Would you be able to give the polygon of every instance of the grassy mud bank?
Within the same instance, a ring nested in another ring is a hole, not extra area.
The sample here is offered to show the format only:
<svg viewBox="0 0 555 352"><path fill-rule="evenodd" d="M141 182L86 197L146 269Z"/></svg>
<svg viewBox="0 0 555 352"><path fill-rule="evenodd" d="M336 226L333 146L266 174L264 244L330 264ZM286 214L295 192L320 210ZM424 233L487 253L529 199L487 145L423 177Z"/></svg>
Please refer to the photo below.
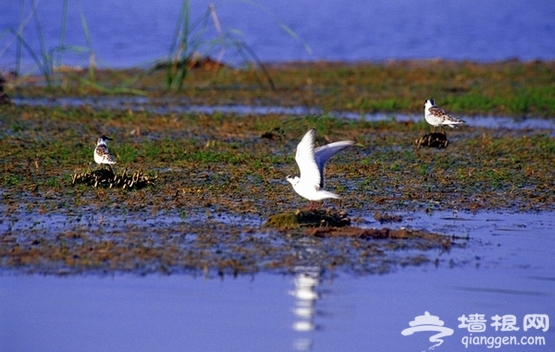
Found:
<svg viewBox="0 0 555 352"><path fill-rule="evenodd" d="M3 131L0 146L3 172L2 191L5 200L41 199L39 204L30 203L29 208L54 209L79 206L121 204L130 210L141 209L150 204L158 209L180 209L186 212L205 207L240 214L249 213L266 216L279 209L303 206L307 204L283 181L286 175L298 172L294 159L295 148L303 133L312 126L318 130L318 144L344 139L354 139L363 146L352 148L331 160L327 168L328 187L343 196L341 207L354 210L385 210L464 209L474 211L485 209L538 210L554 208L553 158L555 143L552 137L540 131L492 130L467 126L460 130L448 131L449 147L441 150L414 147L414 139L430 130L424 122L400 123L394 121L368 122L313 116L292 119L284 115L250 116L189 114L164 116L120 111L90 111L86 108L78 109L27 107L4 107L2 111ZM151 187L137 191L96 189L83 185L72 186L72 174L95 168L91 154L97 136L104 133L113 137L110 147L118 162L113 169L125 168L132 172L141 170L147 175L159 177ZM268 131L277 131L275 139L260 137Z"/></svg>
<svg viewBox="0 0 555 352"><path fill-rule="evenodd" d="M447 130L449 145L446 149L416 148L414 141L431 130L425 122L367 121L311 116L170 113L82 107L5 105L0 106L0 147L2 212L0 265L5 268L19 268L27 272L74 273L91 271L184 272L252 273L261 270L291 270L298 265L317 265L331 270L336 267L359 273L387 272L394 265L418 265L435 260L424 255L430 249L444 251L463 244L464 240L417 232L397 237L373 237L356 227L367 218L397 218L387 214L441 210L555 211L555 139L542 130L491 129L467 125L458 130ZM196 71L182 92L165 93L156 88L155 72L141 77L132 86L153 96L182 97L184 103L301 105L317 106L332 110L420 112L424 99L432 95L447 111L468 114L494 114L553 117L554 91L553 64L508 62L495 64L437 63L442 69L434 69L435 62L344 65L324 63L270 66L276 88L275 92L258 84L252 72L229 69ZM309 206L285 180L285 175L299 173L294 158L297 143L308 128L317 128L317 145L350 138L360 144L332 158L326 168L327 188L344 198L325 202L323 207L347 212L353 223L340 236L336 230L315 232L311 229L277 230L263 226L269 216ZM93 171L93 149L97 138L104 133L114 139L108 146L116 158L115 173L141 174L153 181L140 189L97 187L74 181L74 175ZM70 79L65 87L45 92L37 87L24 85L7 89L9 95L95 95L102 100L104 95L88 86L72 86ZM494 96L507 101L503 108L489 101ZM481 86L480 103L466 105L477 93ZM516 108L521 99L527 102L526 107ZM402 226L402 217L390 226ZM388 98L397 102L386 108ZM363 105L371 101L377 106Z"/></svg>
<svg viewBox="0 0 555 352"><path fill-rule="evenodd" d="M381 112L392 113L420 113L424 99L434 98L439 105L456 114L552 118L555 114L555 62L533 61L529 62L511 61L484 63L432 60L428 61L391 61L380 63L354 63L328 62L273 64L265 64L267 75L263 75L259 70L236 68L225 65L210 65L191 68L181 90L172 92L165 91L165 72L163 64L144 70L98 70L92 77L87 70L65 69L56 73L55 85L45 93L51 96L67 95L82 96L129 93L151 96L175 96L182 99L183 104L226 105L304 106L320 108L324 111L347 111L363 113ZM11 80L6 86L7 93L16 96L45 96L44 87L36 77Z"/></svg>

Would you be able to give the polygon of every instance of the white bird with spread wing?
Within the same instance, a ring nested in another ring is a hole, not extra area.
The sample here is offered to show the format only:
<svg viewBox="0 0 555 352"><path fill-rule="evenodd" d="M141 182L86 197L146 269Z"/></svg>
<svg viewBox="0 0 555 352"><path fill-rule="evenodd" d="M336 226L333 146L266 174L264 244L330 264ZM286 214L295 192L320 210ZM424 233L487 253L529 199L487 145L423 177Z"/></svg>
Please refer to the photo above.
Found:
<svg viewBox="0 0 555 352"><path fill-rule="evenodd" d="M310 201L310 209L314 209L315 201L319 201L328 198L334 198L339 199L339 196L331 192L324 190L324 168L327 161L334 155L340 151L356 144L354 141L343 141L335 142L315 148L314 147L315 137L316 133L315 129L310 129L304 136L298 145L295 158L300 170L300 177L287 175L286 179L290 182L297 193Z"/></svg>

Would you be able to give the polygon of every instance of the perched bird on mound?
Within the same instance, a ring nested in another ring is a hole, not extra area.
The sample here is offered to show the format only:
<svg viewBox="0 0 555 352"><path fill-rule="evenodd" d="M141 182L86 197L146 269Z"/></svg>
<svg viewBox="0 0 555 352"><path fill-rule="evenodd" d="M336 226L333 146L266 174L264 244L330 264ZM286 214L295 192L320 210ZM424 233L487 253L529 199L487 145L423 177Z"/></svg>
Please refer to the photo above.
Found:
<svg viewBox="0 0 555 352"><path fill-rule="evenodd" d="M111 165L116 163L113 155L109 151L107 145L107 141L112 139L104 135L98 138L96 147L94 151L94 159L97 164L102 165L107 165L111 170Z"/></svg>
<svg viewBox="0 0 555 352"><path fill-rule="evenodd" d="M440 127L442 132L444 133L443 126L446 125L450 126L452 128L456 128L456 126L465 123L465 121L454 117L448 114L443 110L436 106L433 99L429 99L425 101L424 112L425 118L428 123L433 126L435 131L437 127Z"/></svg>

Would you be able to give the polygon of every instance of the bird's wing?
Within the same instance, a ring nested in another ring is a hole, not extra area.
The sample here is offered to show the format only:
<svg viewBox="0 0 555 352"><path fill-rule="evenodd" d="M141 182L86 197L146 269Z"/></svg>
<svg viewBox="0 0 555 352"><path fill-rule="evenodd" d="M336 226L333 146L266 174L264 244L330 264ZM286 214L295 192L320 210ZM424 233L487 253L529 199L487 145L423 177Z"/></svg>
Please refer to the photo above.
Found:
<svg viewBox="0 0 555 352"><path fill-rule="evenodd" d="M312 129L306 133L298 144L295 158L300 170L300 177L303 182L312 184L316 187L321 184L321 174L317 163L315 159L315 155L314 144L316 131Z"/></svg>
<svg viewBox="0 0 555 352"><path fill-rule="evenodd" d="M109 151L106 145L100 145L96 147L97 154L101 157L106 161L110 162L114 162L115 160L113 156Z"/></svg>
<svg viewBox="0 0 555 352"><path fill-rule="evenodd" d="M97 154L102 157L106 156L110 154L108 149L106 145L101 144L96 147Z"/></svg>
<svg viewBox="0 0 555 352"><path fill-rule="evenodd" d="M444 110L437 107L438 106L433 106L428 109L428 110L430 114L437 118L444 118L446 114Z"/></svg>
<svg viewBox="0 0 555 352"><path fill-rule="evenodd" d="M449 123L460 124L465 123L465 121L459 118L454 117L450 115L446 115L444 121L447 121Z"/></svg>
<svg viewBox="0 0 555 352"><path fill-rule="evenodd" d="M429 108L429 112L434 116L438 118L441 118L443 123L447 122L447 124L453 123L458 124L466 122L461 119L452 116L448 114L442 109L441 109L436 106L433 106Z"/></svg>
<svg viewBox="0 0 555 352"><path fill-rule="evenodd" d="M327 161L334 155L340 151L356 144L354 141L339 141L318 147L314 151L315 160L319 170L319 182L320 188L324 188L324 168Z"/></svg>

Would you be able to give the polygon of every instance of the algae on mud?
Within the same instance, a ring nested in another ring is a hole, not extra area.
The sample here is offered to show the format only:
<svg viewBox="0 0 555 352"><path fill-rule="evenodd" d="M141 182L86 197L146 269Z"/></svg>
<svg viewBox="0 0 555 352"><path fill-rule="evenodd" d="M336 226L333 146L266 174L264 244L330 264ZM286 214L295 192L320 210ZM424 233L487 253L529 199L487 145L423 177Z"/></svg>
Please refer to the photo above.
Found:
<svg viewBox="0 0 555 352"><path fill-rule="evenodd" d="M90 186L98 187L98 186L111 188L114 187L120 187L123 189L140 189L152 185L157 176L151 177L144 175L142 171L138 171L130 175L127 173L127 169L125 169L119 174L114 173L111 168L109 169L104 169L100 168L93 171L77 173L72 174L72 185L79 184L84 184Z"/></svg>
<svg viewBox="0 0 555 352"><path fill-rule="evenodd" d="M332 211L328 209L320 209L316 210L305 210L287 211L272 215L267 220L265 226L281 230L285 230L303 227L340 227L349 226L351 222L345 211L339 212Z"/></svg>
<svg viewBox="0 0 555 352"><path fill-rule="evenodd" d="M127 272L139 274L158 273L170 274L179 273L190 273L194 275L228 275L251 274L261 271L270 271L284 273L294 273L296 268L304 266L318 267L325 271L341 270L361 275L390 272L400 265L420 265L431 262L442 263L441 252L464 245L464 241L444 236L416 231L382 229L378 230L349 228L317 228L291 233L280 233L243 224L233 224L217 218L181 219L175 216L159 214L153 221L145 225L141 219L153 218L153 214L143 211L128 215L127 221L122 221L122 216L115 216L105 212L91 216L67 215L61 228L54 229L47 224L36 224L30 229L18 229L18 220L13 219L14 214L23 220L27 215L12 211L13 230L8 230L0 240L0 269L14 269L20 272L63 275L87 273L106 274L112 272Z"/></svg>

